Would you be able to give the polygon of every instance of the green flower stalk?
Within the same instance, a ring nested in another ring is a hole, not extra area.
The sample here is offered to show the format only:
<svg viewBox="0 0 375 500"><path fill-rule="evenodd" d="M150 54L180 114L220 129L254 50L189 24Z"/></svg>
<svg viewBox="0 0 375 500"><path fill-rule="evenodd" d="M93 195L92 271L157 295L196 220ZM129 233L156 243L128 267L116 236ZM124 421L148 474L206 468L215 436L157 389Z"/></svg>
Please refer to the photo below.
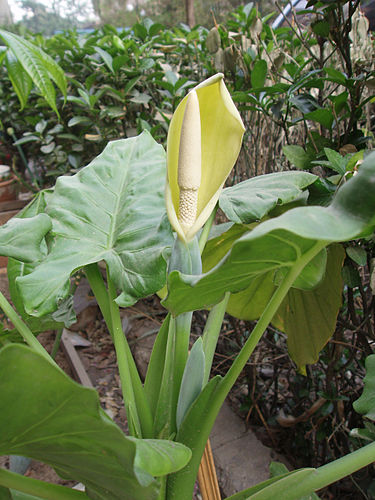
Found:
<svg viewBox="0 0 375 500"><path fill-rule="evenodd" d="M238 156L241 146L243 134L245 129L240 116L223 81L223 75L219 73L206 80L197 86L181 101L172 118L168 134L167 149L167 169L166 200L167 212L172 226L182 241L189 242L206 222L218 200L221 190Z"/></svg>

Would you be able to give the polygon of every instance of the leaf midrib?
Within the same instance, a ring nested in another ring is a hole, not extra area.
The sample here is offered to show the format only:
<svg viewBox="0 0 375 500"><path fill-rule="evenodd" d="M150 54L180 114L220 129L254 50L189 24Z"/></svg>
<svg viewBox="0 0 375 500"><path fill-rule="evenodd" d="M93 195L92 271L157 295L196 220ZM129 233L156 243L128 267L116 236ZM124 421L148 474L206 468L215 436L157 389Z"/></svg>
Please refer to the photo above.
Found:
<svg viewBox="0 0 375 500"><path fill-rule="evenodd" d="M127 178L129 173L129 165L130 161L133 156L133 153L137 143L137 141L134 141L131 146L130 154L127 156L127 160L126 164L124 168L124 176L123 176L119 191L115 194L116 198L116 201L110 226L109 231L107 245L107 250L113 249L114 243L114 235L115 233L114 228L116 227L117 223L118 216L120 212L120 207L119 209L121 198L121 194Z"/></svg>

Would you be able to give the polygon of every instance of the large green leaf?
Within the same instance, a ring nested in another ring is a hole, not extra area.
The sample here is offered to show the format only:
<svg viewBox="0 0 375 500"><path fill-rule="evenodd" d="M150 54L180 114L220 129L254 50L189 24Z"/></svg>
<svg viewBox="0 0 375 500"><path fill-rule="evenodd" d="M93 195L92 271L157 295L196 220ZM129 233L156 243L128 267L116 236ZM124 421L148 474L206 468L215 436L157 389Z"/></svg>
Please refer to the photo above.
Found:
<svg viewBox="0 0 375 500"><path fill-rule="evenodd" d="M23 301L20 295L16 282L17 278L31 273L39 263L39 260L27 263L9 257L7 271L10 295L12 300L13 305L21 316L23 320L34 334L37 334L44 331L52 329L58 329L69 326L77 320L73 308L73 298L70 296L58 304L58 310L41 318L36 318L26 313L24 307ZM45 212L46 206L46 201L51 194L51 190L45 190L38 193L32 201L17 214L17 219L29 219ZM45 258L47 254L47 243L43 239L39 245L41 254L39 258ZM24 240L21 244L21 248L25 247ZM6 332L6 334L10 333L16 335L15 331L10 332ZM47 232L46 237L49 237Z"/></svg>
<svg viewBox="0 0 375 500"><path fill-rule="evenodd" d="M219 205L230 221L246 224L261 219L278 204L285 204L294 200L302 194L303 190L317 179L317 176L306 172L300 172L291 171L268 174L249 179L231 187L224 189L219 199Z"/></svg>
<svg viewBox="0 0 375 500"><path fill-rule="evenodd" d="M250 225L246 225L234 224L227 230L217 236L210 239L204 250L202 257L202 266L205 273L218 264L230 249L235 241L251 229ZM322 250L318 255L307 264L294 283L294 287L307 290L315 288L323 279L325 273L326 259L327 261L326 251ZM276 285L280 283L285 274L285 270L279 270L270 274L270 281ZM254 285L250 283L251 290L254 292ZM266 279L264 276L259 277L262 281ZM251 226L256 227L256 223Z"/></svg>
<svg viewBox="0 0 375 500"><path fill-rule="evenodd" d="M332 242L346 241L360 236L373 230L375 222L375 154L370 154L362 165L360 171L341 188L328 208L315 206L294 208L278 217L263 222L235 242L232 248L216 267L204 274L197 276L187 276L175 271L170 274L168 280L169 293L163 304L175 314L207 307L219 302L227 291L238 292L246 288L256 276L271 272L285 272L289 269L295 269L305 263L320 250Z"/></svg>
<svg viewBox="0 0 375 500"><path fill-rule="evenodd" d="M12 52L25 72L27 73L44 98L55 112L58 114L55 100L56 96L55 89L51 80L52 79L66 97L66 80L64 72L52 58L45 53L38 47L16 34L0 29L0 36ZM23 105L23 100L20 104Z"/></svg>
<svg viewBox="0 0 375 500"><path fill-rule="evenodd" d="M337 245L329 250L325 277L321 284L311 290L302 290L291 288L272 321L274 325L288 335L288 350L291 357L299 367L314 363L318 360L319 353L334 333L337 319L342 300L342 289L343 283L341 275L341 271L345 253L341 246Z"/></svg>
<svg viewBox="0 0 375 500"><path fill-rule="evenodd" d="M0 255L14 258L26 262L31 262L39 260L44 256L41 250L41 243L45 235L52 228L51 219L45 214L41 214L29 219L12 219L0 228Z"/></svg>
<svg viewBox="0 0 375 500"><path fill-rule="evenodd" d="M150 440L139 440L127 437L101 409L97 393L93 389L85 388L74 382L57 367L29 348L21 345L9 345L0 351L0 454L15 454L40 460L52 466L64 477L82 482L90 493L91 498L111 500L140 499L149 500L156 498L159 486L154 477L172 473L186 465L191 455L190 450L178 443Z"/></svg>
<svg viewBox="0 0 375 500"><path fill-rule="evenodd" d="M320 351L334 333L337 317L341 303L342 280L341 271L345 253L342 247L338 245L329 247L326 271L323 281L311 290L305 290L297 288L291 288L282 303L272 321L274 325L288 335L288 348L290 356L299 367L316 362ZM248 320L254 320L259 318L276 289L273 271L256 277L245 290L231 295L227 308L228 313L238 318Z"/></svg>
<svg viewBox="0 0 375 500"><path fill-rule="evenodd" d="M73 272L86 265L104 260L108 265L110 277L121 292L116 301L123 306L131 305L141 298L155 292L164 286L166 273L166 258L173 240L169 224L165 215L163 191L165 180L165 154L163 148L156 143L148 132L144 132L138 137L110 142L103 152L85 168L72 177L59 177L56 187L47 204L47 212L52 219L55 237L50 254L32 273L17 280L24 301L26 313L40 316L55 310L57 304L69 293L69 277Z"/></svg>
<svg viewBox="0 0 375 500"><path fill-rule="evenodd" d="M203 272L207 272L217 265L220 260L223 259L230 250L234 243L236 241L250 230L251 226L240 224L233 224L229 223L227 224L222 224L214 227L210 234L219 230L223 227L225 230L217 235L215 234L210 238L205 246L202 256L202 266Z"/></svg>

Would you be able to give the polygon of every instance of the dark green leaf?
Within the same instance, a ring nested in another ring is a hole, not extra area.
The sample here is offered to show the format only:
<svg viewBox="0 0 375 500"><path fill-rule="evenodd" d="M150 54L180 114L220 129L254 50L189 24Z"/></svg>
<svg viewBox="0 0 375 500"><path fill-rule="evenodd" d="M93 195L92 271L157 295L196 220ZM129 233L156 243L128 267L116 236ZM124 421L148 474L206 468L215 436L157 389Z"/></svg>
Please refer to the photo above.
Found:
<svg viewBox="0 0 375 500"><path fill-rule="evenodd" d="M330 29L330 25L327 21L319 20L319 21L312 23L311 26L312 31L317 35L321 37L326 38L329 36Z"/></svg>
<svg viewBox="0 0 375 500"><path fill-rule="evenodd" d="M344 265L343 269L342 270L342 277L346 285L351 288L355 288L361 285L361 279L358 271L348 260L348 263Z"/></svg>
<svg viewBox="0 0 375 500"><path fill-rule="evenodd" d="M256 88L260 88L264 87L265 82L267 74L267 62L264 60L257 60L255 63L253 68L251 72L251 86L256 89Z"/></svg>
<svg viewBox="0 0 375 500"><path fill-rule="evenodd" d="M348 108L348 95L349 95L347 91L345 91L340 94L332 96L330 96L330 100L333 102L335 111L335 112L338 116L344 108Z"/></svg>
<svg viewBox="0 0 375 500"><path fill-rule="evenodd" d="M331 129L334 119L333 113L330 110L322 108L321 109L317 109L308 113L305 114L305 118L312 121L317 122L322 125L327 129Z"/></svg>
<svg viewBox="0 0 375 500"><path fill-rule="evenodd" d="M296 95L292 94L289 99L292 105L293 105L300 111L305 114L313 111L317 109L319 106L315 98L314 98L309 94L298 94Z"/></svg>
<svg viewBox="0 0 375 500"><path fill-rule="evenodd" d="M349 158L350 157L344 157L339 153L329 148L324 148L324 151L330 163L330 168L335 171L341 175L344 175L346 171L346 166L348 162Z"/></svg>
<svg viewBox="0 0 375 500"><path fill-rule="evenodd" d="M346 86L347 80L347 79L346 75L335 68L331 67L325 67L324 70L328 76L328 79L333 82L336 83Z"/></svg>
<svg viewBox="0 0 375 500"><path fill-rule="evenodd" d="M346 248L346 252L349 257L357 264L360 266L365 266L367 263L367 253L365 249L361 247L357 246L350 246Z"/></svg>
<svg viewBox="0 0 375 500"><path fill-rule="evenodd" d="M11 500L14 498L11 494L10 490L7 488L0 486L0 499L3 500Z"/></svg>
<svg viewBox="0 0 375 500"><path fill-rule="evenodd" d="M303 147L298 145L283 145L283 151L286 157L291 163L291 164L300 169L306 169L310 168L313 156L305 151Z"/></svg>

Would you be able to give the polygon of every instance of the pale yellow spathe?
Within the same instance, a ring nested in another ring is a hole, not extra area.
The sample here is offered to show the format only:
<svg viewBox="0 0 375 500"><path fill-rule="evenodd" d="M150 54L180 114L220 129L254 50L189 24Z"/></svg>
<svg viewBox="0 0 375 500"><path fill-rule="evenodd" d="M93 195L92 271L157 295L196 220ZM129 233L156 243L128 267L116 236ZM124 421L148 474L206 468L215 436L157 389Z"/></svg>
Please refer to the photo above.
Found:
<svg viewBox="0 0 375 500"><path fill-rule="evenodd" d="M234 165L240 150L244 131L244 127L240 116L223 81L223 74L217 74L198 85L181 101L172 118L168 134L167 149L167 170L166 203L169 220L181 239L189 242L203 225L210 215L218 199L225 181ZM197 202L195 220L189 227L182 226L179 220L180 204L180 194L182 183L192 175L188 183L197 184L198 175L193 166L198 163L197 154L201 154L201 161L200 184L197 191ZM191 170L192 174L179 172L180 146L181 144L181 157L186 158L186 164L180 167ZM187 123L183 126L185 111L189 99L192 112ZM198 113L200 124L200 145L194 144L199 141L197 119ZM194 163L189 163L189 157ZM186 134L187 126L190 131Z"/></svg>

